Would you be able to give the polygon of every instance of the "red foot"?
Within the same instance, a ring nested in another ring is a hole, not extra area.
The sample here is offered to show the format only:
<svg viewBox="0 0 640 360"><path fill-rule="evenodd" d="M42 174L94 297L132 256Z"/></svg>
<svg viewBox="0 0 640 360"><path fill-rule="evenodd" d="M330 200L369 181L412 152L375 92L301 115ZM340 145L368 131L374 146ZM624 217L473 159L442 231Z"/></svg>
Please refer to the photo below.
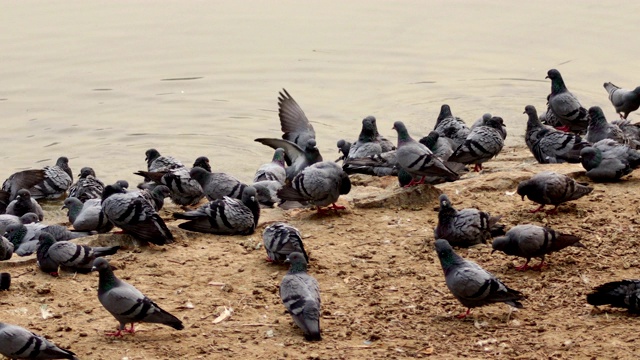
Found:
<svg viewBox="0 0 640 360"><path fill-rule="evenodd" d="M520 266L515 267L515 270L520 271L524 271L533 267L528 266L528 262Z"/></svg>
<svg viewBox="0 0 640 360"><path fill-rule="evenodd" d="M545 265L544 260L539 264L531 267L532 270L541 271L542 269Z"/></svg>
<svg viewBox="0 0 640 360"><path fill-rule="evenodd" d="M339 211L337 210L342 210L346 209L346 207L338 205L336 205L335 203L325 208L317 207L317 213L320 214L325 214L332 210L336 213Z"/></svg>
<svg viewBox="0 0 640 360"><path fill-rule="evenodd" d="M134 324L132 323L131 322L131 327L128 329L125 327L124 331L127 332L131 334L135 334Z"/></svg>
<svg viewBox="0 0 640 360"><path fill-rule="evenodd" d="M455 316L456 318L461 319L465 318L469 315L470 311L470 308L468 308L466 312L467 313L463 313Z"/></svg>
<svg viewBox="0 0 640 360"><path fill-rule="evenodd" d="M570 127L567 125L564 126L556 127L556 129L562 131L566 132L570 132Z"/></svg>
<svg viewBox="0 0 640 360"><path fill-rule="evenodd" d="M51 272L49 273L51 276L58 277L59 275L59 273L57 272Z"/></svg>
<svg viewBox="0 0 640 360"><path fill-rule="evenodd" d="M474 169L473 171L476 172L478 172L482 170L482 164L475 164Z"/></svg>
<svg viewBox="0 0 640 360"><path fill-rule="evenodd" d="M271 259L267 256L265 259L266 262L272 263L274 260Z"/></svg>
<svg viewBox="0 0 640 360"><path fill-rule="evenodd" d="M119 330L115 332L111 332L105 333L105 337L106 336L121 337L122 336L122 332L123 331Z"/></svg>
<svg viewBox="0 0 640 360"><path fill-rule="evenodd" d="M119 230L121 231L116 231L112 233L114 234L125 234L125 231L123 230Z"/></svg>
<svg viewBox="0 0 640 360"><path fill-rule="evenodd" d="M546 211L546 214L550 215L554 215L558 213L557 206L555 208L550 210Z"/></svg>
<svg viewBox="0 0 640 360"><path fill-rule="evenodd" d="M543 210L543 209L545 205L541 205L537 208L532 210L529 210L530 213L536 213Z"/></svg>

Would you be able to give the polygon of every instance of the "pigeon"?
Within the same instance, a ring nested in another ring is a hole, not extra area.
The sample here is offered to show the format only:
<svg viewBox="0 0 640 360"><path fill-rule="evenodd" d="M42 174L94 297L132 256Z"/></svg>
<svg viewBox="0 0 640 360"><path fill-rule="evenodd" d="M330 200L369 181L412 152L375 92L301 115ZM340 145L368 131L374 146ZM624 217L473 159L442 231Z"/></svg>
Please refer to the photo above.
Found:
<svg viewBox="0 0 640 360"><path fill-rule="evenodd" d="M84 204L79 199L72 197L68 197L64 202L62 208L68 210L67 216L74 229L78 231L96 231L99 233L104 233L108 232L113 228L113 224L107 219L102 210L101 199L87 199Z"/></svg>
<svg viewBox="0 0 640 360"><path fill-rule="evenodd" d="M247 185L241 182L236 178L225 173L210 172L199 167L194 167L189 172L191 177L199 183L206 197L211 201L225 197L225 196L238 199L242 198L242 194Z"/></svg>
<svg viewBox="0 0 640 360"><path fill-rule="evenodd" d="M139 193L126 193L121 184L115 184L106 186L102 196L102 209L107 218L116 226L120 227L123 231L144 242L150 242L157 245L164 245L173 242L173 236L162 219L147 200L142 197Z"/></svg>
<svg viewBox="0 0 640 360"><path fill-rule="evenodd" d="M256 190L256 198L261 207L273 208L276 203L280 202L280 200L277 196L277 192L284 186L280 182L276 181L261 181L251 184Z"/></svg>
<svg viewBox="0 0 640 360"><path fill-rule="evenodd" d="M78 360L75 353L57 346L42 336L37 335L26 329L19 326L6 323L0 323L0 353L10 359L67 359Z"/></svg>
<svg viewBox="0 0 640 360"><path fill-rule="evenodd" d="M38 222L39 220L38 216L34 213L27 213L19 217L14 215L6 214L0 214L0 235L4 234L8 226L15 224L26 224Z"/></svg>
<svg viewBox="0 0 640 360"><path fill-rule="evenodd" d="M634 149L629 146L621 144L613 140L609 139L604 139L591 146L601 151L603 158L607 159L612 158L620 159L628 162L633 169L640 167L640 152Z"/></svg>
<svg viewBox="0 0 640 360"><path fill-rule="evenodd" d="M528 117L527 126L525 134L525 143L534 156L538 163L544 164L549 163L576 163L580 162L580 150L589 144L578 135L557 130L549 126L543 125L539 120L536 109L533 105L527 105L524 112Z"/></svg>
<svg viewBox="0 0 640 360"><path fill-rule="evenodd" d="M284 88L279 94L278 100L279 116L281 127L281 131L283 132L282 139L289 141L297 145L301 148L305 147L309 140L315 140L315 131L302 109L298 104Z"/></svg>
<svg viewBox="0 0 640 360"><path fill-rule="evenodd" d="M91 234L87 232L71 232L66 227L59 225L48 225L40 223L34 223L24 224L21 223L17 224L11 224L6 229L5 235L14 245L14 252L19 256L24 256L29 255L35 251L37 247L37 243L39 236L42 232L46 232L52 235L56 241L63 241L88 236Z"/></svg>
<svg viewBox="0 0 640 360"><path fill-rule="evenodd" d="M362 120L362 128L357 141L351 145L347 158L347 159L354 158L359 158L366 157L382 153L382 149L381 144L376 141L377 131L375 121L377 120L372 116L368 116Z"/></svg>
<svg viewBox="0 0 640 360"><path fill-rule="evenodd" d="M631 313L640 313L640 280L622 280L620 281L608 282L595 288L593 292L587 295L587 303L595 306L606 305L619 308L626 308Z"/></svg>
<svg viewBox="0 0 640 360"><path fill-rule="evenodd" d="M603 83L603 85L608 94L609 99L615 108L616 112L620 115L621 118L626 119L630 113L636 110L640 107L640 85L633 90L623 89L609 82Z"/></svg>
<svg viewBox="0 0 640 360"><path fill-rule="evenodd" d="M466 313L461 314L455 317L463 318L469 315L471 308L478 307L498 302L502 302L514 307L519 308L523 307L519 300L524 300L524 295L520 292L509 288L492 274L485 270L474 262L467 260L456 254L450 244L444 239L437 239L435 242L435 248L443 270L445 277L446 284L451 292L467 309Z"/></svg>
<svg viewBox="0 0 640 360"><path fill-rule="evenodd" d="M197 205L205 196L201 185L194 179L190 176L190 170L185 167L179 167L179 168L156 172L151 172L139 171L133 174L144 176L147 179L151 180L152 183L137 186L149 190L153 190L159 184L166 186L170 192L169 196L174 204L181 206L190 206ZM208 157L202 156L196 159L192 168L198 167L210 172L211 170Z"/></svg>
<svg viewBox="0 0 640 360"><path fill-rule="evenodd" d="M556 213L559 205L565 202L578 199L590 193L594 189L586 184L576 182L575 180L566 175L550 171L544 171L536 174L528 180L521 181L518 185L517 192L521 197L524 202L524 196L541 205L530 212L534 213L542 210L547 203L556 207L546 213Z"/></svg>
<svg viewBox="0 0 640 360"><path fill-rule="evenodd" d="M585 175L595 182L611 182L619 180L623 176L630 174L633 170L629 162L624 159L615 157L603 158L603 154L598 148L592 147L586 147L581 150L581 162L586 171Z"/></svg>
<svg viewBox="0 0 640 360"><path fill-rule="evenodd" d="M589 119L589 124L587 129L586 140L592 144L607 138L614 140L622 144L626 144L628 141L624 133L617 125L608 123L601 108L597 106L594 106L588 109Z"/></svg>
<svg viewBox="0 0 640 360"><path fill-rule="evenodd" d="M78 181L69 188L69 197L73 197L77 198L83 203L89 199L100 199L104 188L104 183L96 177L95 171L90 167L83 167L80 172Z"/></svg>
<svg viewBox="0 0 640 360"><path fill-rule="evenodd" d="M440 134L436 131L431 131L428 135L420 139L419 143L425 146L430 150L443 161L447 161L454 152L454 150L452 146L453 144L451 140L445 137L440 136Z"/></svg>
<svg viewBox="0 0 640 360"><path fill-rule="evenodd" d="M271 163L262 164L256 172L254 177L253 182L268 181L277 181L284 185L286 178L285 164L284 157L284 149L279 148L275 150Z"/></svg>
<svg viewBox="0 0 640 360"><path fill-rule="evenodd" d="M424 183L425 177L430 176L437 176L446 178L449 182L459 179L459 175L443 163L442 160L435 155L425 146L415 141L409 134L404 124L400 121L396 121L393 128L398 132L398 143L396 153L398 165L413 177L412 182L407 186ZM420 181L414 180L419 177Z"/></svg>
<svg viewBox="0 0 640 360"><path fill-rule="evenodd" d="M228 197L214 200L206 204L195 210L182 213L173 213L174 217L178 219L185 219L190 221L177 225L179 228L192 231L217 234L227 234L232 235L236 234L245 235L249 235L254 232L259 219L260 209L259 205L256 199L256 190L252 186L248 186L243 190L242 201Z"/></svg>
<svg viewBox="0 0 640 360"><path fill-rule="evenodd" d="M13 174L4 181L2 188L0 191L0 215L6 212L6 208L11 201L15 199L19 190L24 189L28 189L43 181L45 178L45 171L41 169L34 169L30 170L24 170Z"/></svg>
<svg viewBox="0 0 640 360"><path fill-rule="evenodd" d="M156 212L161 210L164 204L164 199L170 196L171 192L167 186L163 185L158 185L153 187L153 189L144 189L140 190L140 195L146 200L147 200Z"/></svg>
<svg viewBox="0 0 640 360"><path fill-rule="evenodd" d="M287 311L291 316L294 322L303 332L305 339L309 341L321 341L320 318L320 313L321 303L319 286L317 280L307 273L307 263L305 255L299 252L292 252L287 259L291 264L290 268L286 275L282 279L279 290L280 296Z"/></svg>
<svg viewBox="0 0 640 360"><path fill-rule="evenodd" d="M293 180L277 192L277 196L281 199L280 207L288 208L284 201L290 201L297 202L303 205L311 204L317 207L318 212L322 212L321 207L330 205L335 210L346 208L335 204L340 195L344 195L349 193L351 189L351 183L347 174L343 171L341 167L334 162L327 161L314 164L306 168L292 179Z"/></svg>
<svg viewBox="0 0 640 360"><path fill-rule="evenodd" d="M45 179L39 183L28 189L33 199L57 199L63 196L72 184L73 179L72 172L68 164L68 158L63 156L57 159L55 166L44 166Z"/></svg>
<svg viewBox="0 0 640 360"><path fill-rule="evenodd" d="M296 252L300 253L304 256L306 263L310 260L305 252L301 234L298 229L288 224L280 222L276 222L266 227L263 233L263 242L267 255L267 261L272 262L284 262L291 253Z"/></svg>
<svg viewBox="0 0 640 360"><path fill-rule="evenodd" d="M11 283L11 277L10 273L2 272L0 272L0 291L9 290ZM2 343L2 340L0 340L0 343Z"/></svg>
<svg viewBox="0 0 640 360"><path fill-rule="evenodd" d="M149 172L154 172L167 171L173 169L184 167L184 165L179 161L169 156L162 156L157 150L152 148L145 152L145 159L147 162L147 168Z"/></svg>
<svg viewBox="0 0 640 360"><path fill-rule="evenodd" d="M341 155L340 156L335 162L342 161L340 160L344 161L347 157L350 151L351 145L353 144L343 139L341 139L337 141L337 145L338 151Z"/></svg>
<svg viewBox="0 0 640 360"><path fill-rule="evenodd" d="M462 145L471 131L466 125L463 120L457 117L453 116L449 105L443 104L436 122L434 129L440 136L448 138L452 140L455 148L456 148Z"/></svg>
<svg viewBox="0 0 640 360"><path fill-rule="evenodd" d="M343 169L347 174L360 173L371 175L380 176L396 175L400 169L397 160L397 150L392 150L390 151L381 153L362 158L354 158L343 160Z"/></svg>
<svg viewBox="0 0 640 360"><path fill-rule="evenodd" d="M316 145L316 139L310 139L301 146L293 142L284 139L264 138L258 138L254 140L275 149L281 148L284 149L286 155L285 160L288 166L285 170L287 178L289 181L305 168L315 163L324 161Z"/></svg>
<svg viewBox="0 0 640 360"><path fill-rule="evenodd" d="M112 336L122 336L122 331L135 333L134 324L136 322L157 323L169 326L177 330L185 329L183 323L177 318L161 308L137 289L133 286L115 276L110 265L106 259L102 258L97 258L94 262L92 270L99 272L98 295L98 299L105 309L114 316L119 323L117 332L106 334ZM126 323L131 323L129 330L125 327Z"/></svg>
<svg viewBox="0 0 640 360"><path fill-rule="evenodd" d="M551 92L548 97L548 108L552 110L556 117L563 125L562 130L567 131L581 133L587 129L588 123L588 114L586 109L582 106L578 100L567 88L560 73L557 69L552 69L547 72L546 78L551 79Z"/></svg>
<svg viewBox="0 0 640 360"><path fill-rule="evenodd" d="M67 241L57 241L48 233L42 232L39 237L39 242L37 252L38 265L41 271L57 277L59 265L76 272L83 273L90 273L94 260L99 257L115 254L121 246L101 247L92 247L85 245L80 245Z"/></svg>
<svg viewBox="0 0 640 360"><path fill-rule="evenodd" d="M0 261L3 261L8 260L12 257L14 250L14 246L6 237L2 236L0 236Z"/></svg>
<svg viewBox="0 0 640 360"><path fill-rule="evenodd" d="M496 156L502 149L504 145L504 140L501 134L501 129L503 125L503 120L499 117L493 117L487 120L483 126L479 126L472 130L464 141L449 158L449 161L458 162L465 164L475 164L474 171L479 172L482 168L482 163Z"/></svg>
<svg viewBox="0 0 640 360"><path fill-rule="evenodd" d="M487 121L491 119L493 116L489 113L485 113L482 117L476 120L469 129L472 131L477 127L486 125ZM507 133L506 125L503 123L498 131L499 131L503 140L506 139Z"/></svg>
<svg viewBox="0 0 640 360"><path fill-rule="evenodd" d="M20 189L17 193L16 199L10 202L6 209L6 214L14 215L19 217L27 213L34 213L38 216L38 220L42 221L44 217L44 212L42 208L35 199L33 199L29 190L25 189Z"/></svg>
<svg viewBox="0 0 640 360"><path fill-rule="evenodd" d="M528 224L526 225L518 225L512 228L503 236L495 238L492 244L493 252L497 251L501 251L508 255L516 256L526 258L526 261L524 265L516 267L516 270L523 271L528 269L541 270L544 265L545 255L559 251L570 246L586 248L580 241L580 238L569 234L565 234L557 232L551 228ZM530 267L528 264L533 256L541 259L540 264Z"/></svg>
<svg viewBox="0 0 640 360"><path fill-rule="evenodd" d="M617 119L613 121L612 120L611 124L616 125L623 131L624 135L628 140L631 147L636 149L640 149L640 123L634 123L632 124L629 120L625 119Z"/></svg>
<svg viewBox="0 0 640 360"><path fill-rule="evenodd" d="M459 211L454 209L449 199L445 194L441 194L439 198L440 207L438 217L438 223L434 231L435 239L446 239L451 245L456 246L467 247L486 242L493 237L504 234L504 225L497 223L502 216L492 216L488 213L472 208L463 209Z"/></svg>

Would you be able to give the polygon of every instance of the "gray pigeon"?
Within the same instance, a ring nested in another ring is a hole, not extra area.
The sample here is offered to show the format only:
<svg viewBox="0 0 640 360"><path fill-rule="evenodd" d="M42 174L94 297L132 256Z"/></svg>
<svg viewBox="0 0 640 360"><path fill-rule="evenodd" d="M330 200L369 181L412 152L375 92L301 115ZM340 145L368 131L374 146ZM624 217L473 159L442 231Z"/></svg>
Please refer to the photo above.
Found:
<svg viewBox="0 0 640 360"><path fill-rule="evenodd" d="M90 273L94 260L99 257L115 254L121 246L101 247L92 247L84 245L80 245L67 241L57 241L48 233L42 232L39 237L39 242L37 252L38 265L40 270L53 276L57 276L59 266L81 273Z"/></svg>
<svg viewBox="0 0 640 360"><path fill-rule="evenodd" d="M149 172L154 172L167 171L173 169L184 167L182 163L174 158L169 156L162 156L157 150L152 148L145 152L145 159L147 162L147 168Z"/></svg>
<svg viewBox="0 0 640 360"><path fill-rule="evenodd" d="M78 199L83 203L89 199L100 199L104 188L104 183L96 177L95 171L90 167L83 167L80 172L78 181L69 188L69 193L68 197L74 197Z"/></svg>
<svg viewBox="0 0 640 360"><path fill-rule="evenodd" d="M604 139L611 139L623 144L629 143L624 133L617 125L608 123L601 108L597 106L594 106L588 109L589 119L589 124L587 129L586 140L592 144Z"/></svg>
<svg viewBox="0 0 640 360"><path fill-rule="evenodd" d="M0 323L0 353L10 359L67 359L78 360L74 352L60 348L48 340L44 337L35 334L26 329L19 326L5 323Z"/></svg>
<svg viewBox="0 0 640 360"><path fill-rule="evenodd" d="M428 135L420 139L419 142L425 146L430 150L443 161L447 161L454 152L453 145L452 141L446 137L442 137L439 133L435 131L431 131Z"/></svg>
<svg viewBox="0 0 640 360"><path fill-rule="evenodd" d="M442 160L435 155L425 146L415 141L409 134L404 124L400 121L396 121L393 128L398 132L398 144L396 153L398 165L413 177L412 182L407 186L423 183L426 176L437 176L446 178L449 182L459 179L459 175L454 171L445 165ZM417 177L422 180L416 181Z"/></svg>
<svg viewBox="0 0 640 360"><path fill-rule="evenodd" d="M582 106L578 100L567 88L560 73L557 69L552 69L547 72L546 78L551 79L551 92L548 97L548 106L553 112L559 122L563 125L562 130L571 132L582 133L587 129L588 123L588 114L586 109Z"/></svg>
<svg viewBox="0 0 640 360"><path fill-rule="evenodd" d="M97 258L94 262L92 270L99 272L98 295L98 299L105 309L114 316L119 323L118 331L107 335L116 336L122 336L122 331L135 333L134 324L136 322L157 323L172 327L177 330L184 330L184 325L179 319L162 309L150 299L133 286L117 278L114 274L111 267L106 259L102 258ZM127 323L131 323L131 327L127 330L125 327Z"/></svg>
<svg viewBox="0 0 640 360"><path fill-rule="evenodd" d="M279 148L275 150L271 163L262 164L256 172L254 177L253 182L268 181L277 181L284 185L286 178L285 163L284 158L285 152L283 148Z"/></svg>
<svg viewBox="0 0 640 360"><path fill-rule="evenodd" d="M340 195L348 194L351 188L351 183L347 174L343 171L341 167L334 162L327 161L314 164L306 168L301 172L289 183L277 192L277 196L281 199L280 207L287 208L286 201L298 202L303 205L311 204L317 207L318 212L322 212L321 207L330 205L334 210L343 209L345 208L335 204Z"/></svg>
<svg viewBox="0 0 640 360"><path fill-rule="evenodd" d="M96 231L99 233L105 233L109 231L113 228L113 224L107 219L102 210L101 199L87 199L84 204L78 199L73 197L69 197L64 201L62 209L67 209L68 211L67 216L74 229L78 231Z"/></svg>
<svg viewBox="0 0 640 360"><path fill-rule="evenodd" d="M586 176L596 182L610 182L619 180L623 176L630 174L633 170L629 162L621 158L603 158L603 154L598 148L592 147L586 147L581 150L581 162L586 171Z"/></svg>
<svg viewBox="0 0 640 360"><path fill-rule="evenodd" d="M182 229L199 232L218 234L224 234L235 235L233 234L247 235L252 234L255 230L259 219L260 207L256 199L256 190L251 185L244 189L242 196L242 201L228 197L214 200L206 204L195 210L182 213L173 213L174 217L178 219L185 219L190 221L177 225Z"/></svg>
<svg viewBox="0 0 640 360"><path fill-rule="evenodd" d="M452 140L455 148L456 148L462 145L471 131L466 125L464 121L457 117L453 116L449 105L443 104L436 122L434 129L440 136L448 138Z"/></svg>
<svg viewBox="0 0 640 360"><path fill-rule="evenodd" d="M41 182L45 179L45 172L41 169L34 169L30 170L24 170L13 174L4 181L2 188L0 191L0 215L6 212L6 208L11 201L15 199L19 190L24 189L28 189Z"/></svg>
<svg viewBox="0 0 640 360"><path fill-rule="evenodd" d="M595 306L608 305L619 308L626 308L631 313L640 313L640 280L623 280L619 281L609 282L596 287L593 292L587 295L587 303Z"/></svg>
<svg viewBox="0 0 640 360"><path fill-rule="evenodd" d="M8 260L12 257L14 250L14 246L6 237L2 236L0 236L0 261Z"/></svg>
<svg viewBox="0 0 640 360"><path fill-rule="evenodd" d="M138 186L140 189L154 190L155 187L161 184L167 187L170 192L170 198L176 204L182 206L190 206L197 205L205 196L201 185L194 179L190 176L190 170L185 167L177 167L179 168L156 172L151 172L139 171L133 174L144 176L151 183L144 183ZM208 157L202 156L196 159L192 168L198 167L210 172L211 170Z"/></svg>
<svg viewBox="0 0 640 360"><path fill-rule="evenodd" d="M265 228L263 235L263 242L267 255L267 261L272 262L284 262L291 253L296 252L303 254L305 261L309 260L304 248L302 237L298 229L286 223L278 222L279 223L274 223Z"/></svg>
<svg viewBox="0 0 640 360"><path fill-rule="evenodd" d="M580 162L580 150L589 144L578 135L557 130L549 126L543 125L540 121L535 107L531 105L527 105L524 112L528 117L527 126L525 134L525 143L534 156L537 161L542 164L551 163L576 163Z"/></svg>
<svg viewBox="0 0 640 360"><path fill-rule="evenodd" d="M377 176L397 175L399 168L397 160L397 150L392 150L390 151L362 158L357 158L345 159L343 162L343 169L347 174L360 173Z"/></svg>
<svg viewBox="0 0 640 360"><path fill-rule="evenodd" d="M34 213L27 213L20 217L14 215L6 214L0 214L0 235L4 234L8 226L15 224L27 224L37 222L39 221L38 216Z"/></svg>
<svg viewBox="0 0 640 360"><path fill-rule="evenodd" d="M276 203L281 202L276 193L284 186L280 182L276 181L260 181L252 184L252 185L256 190L256 198L259 203L262 207L273 208Z"/></svg>
<svg viewBox="0 0 640 360"><path fill-rule="evenodd" d="M315 132L311 124L302 109L298 104L284 88L279 94L278 100L279 116L281 127L281 131L283 132L282 139L289 141L297 145L301 148L305 147L309 140L315 140Z"/></svg>
<svg viewBox="0 0 640 360"><path fill-rule="evenodd" d="M126 193L120 184L115 184L106 186L102 196L102 209L107 218L116 226L120 227L123 231L142 241L149 242L158 245L163 245L173 242L173 235L167 227L163 220L148 202L138 193L133 192Z"/></svg>
<svg viewBox="0 0 640 360"><path fill-rule="evenodd" d="M303 332L305 339L309 341L321 341L320 318L321 303L319 286L317 280L307 273L307 263L305 255L299 252L294 252L289 255L287 259L291 264L290 268L286 275L282 279L279 290L280 296L287 311L291 316L294 322Z"/></svg>
<svg viewBox="0 0 640 360"><path fill-rule="evenodd" d="M452 205L449 199L445 194L441 194L439 198L440 207L438 217L438 223L434 231L435 239L446 239L451 245L456 246L467 247L486 242L493 237L504 234L504 225L497 223L502 216L492 216L488 213L472 208L463 209L458 211Z"/></svg>
<svg viewBox="0 0 640 360"><path fill-rule="evenodd" d="M338 151L341 155L340 156L335 162L342 161L340 160L344 161L347 157L349 153L352 144L344 139L340 139L337 143Z"/></svg>
<svg viewBox="0 0 640 360"><path fill-rule="evenodd" d="M171 192L167 186L163 185L158 185L153 187L153 189L144 189L140 190L140 195L146 200L147 200L156 212L161 210L164 204L164 199L170 196Z"/></svg>
<svg viewBox="0 0 640 360"><path fill-rule="evenodd" d="M623 132L628 141L631 147L636 149L640 149L640 123L632 123L626 119L617 119L611 122L613 125L617 125Z"/></svg>
<svg viewBox="0 0 640 360"><path fill-rule="evenodd" d="M503 236L495 238L492 244L493 252L497 251L501 251L508 255L516 256L526 258L526 261L524 265L516 267L516 270L523 271L528 269L541 270L544 265L545 255L559 251L569 246L580 247L585 247L580 241L579 237L568 234L559 233L550 228L533 225L519 225L512 228ZM528 264L533 256L541 259L540 264L530 267Z"/></svg>
<svg viewBox="0 0 640 360"><path fill-rule="evenodd" d="M626 119L630 113L636 110L640 107L640 85L633 90L623 89L609 82L602 84L608 93L609 99L615 108L616 112L620 115L621 118Z"/></svg>
<svg viewBox="0 0 640 360"><path fill-rule="evenodd" d="M270 138L258 138L254 140L275 149L281 148L284 149L286 155L285 160L288 166L285 170L288 180L292 179L305 168L315 163L323 161L323 159L316 145L316 139L310 139L301 146L289 140Z"/></svg>
<svg viewBox="0 0 640 360"><path fill-rule="evenodd" d="M536 174L528 180L521 181L518 185L517 192L521 197L524 202L524 196L541 205L530 212L534 213L542 210L546 204L555 205L554 209L546 213L556 213L559 205L565 202L576 200L590 193L594 189L586 184L578 183L573 179L566 175L550 171L544 171Z"/></svg>
<svg viewBox="0 0 640 360"><path fill-rule="evenodd" d="M483 116L475 121L470 128L472 132L476 127L483 126L487 125L487 123L493 116L489 113L484 113ZM507 135L507 129L503 122L501 126L498 130L500 133L503 140L506 139Z"/></svg>
<svg viewBox="0 0 640 360"><path fill-rule="evenodd" d="M502 302L514 307L519 308L523 307L519 300L524 300L524 295L520 292L509 288L492 274L485 270L474 262L465 259L456 254L450 244L445 239L439 239L435 241L435 248L441 264L445 277L446 284L451 292L467 309L466 313L461 314L455 317L463 318L469 315L471 308L483 306L493 303Z"/></svg>
<svg viewBox="0 0 640 360"><path fill-rule="evenodd" d="M33 223L21 224L12 224L7 227L5 235L14 245L16 255L21 256L29 255L36 251L38 239L42 232L46 232L52 235L56 241L64 241L87 236L91 234L84 232L71 232L66 227L59 225L48 225L40 223Z"/></svg>
<svg viewBox="0 0 640 360"><path fill-rule="evenodd" d="M25 189L19 190L15 199L9 203L6 209L6 214L14 215L20 217L27 213L34 213L38 216L38 220L42 221L44 217L44 212L42 208L34 198L32 198L31 193Z"/></svg>
<svg viewBox="0 0 640 360"><path fill-rule="evenodd" d="M195 167L190 170L190 176L200 184L206 197L211 201L225 197L225 196L233 198L240 199L244 190L247 186L236 178L225 173L210 172L199 167Z"/></svg>
<svg viewBox="0 0 640 360"><path fill-rule="evenodd" d="M601 151L602 155L604 159L615 158L623 160L629 163L633 169L640 167L640 152L634 149L629 146L621 144L613 140L609 139L605 139L591 145Z"/></svg>
<svg viewBox="0 0 640 360"><path fill-rule="evenodd" d="M63 196L72 184L73 178L72 172L68 163L69 161L67 157L59 157L56 162L56 166L44 166L45 179L39 183L28 189L34 199L57 199Z"/></svg>
<svg viewBox="0 0 640 360"><path fill-rule="evenodd" d="M375 123L375 117L369 116L362 120L362 128L357 141L351 145L347 158L348 159L366 157L382 153L382 149L381 144L376 141L377 130Z"/></svg>
<svg viewBox="0 0 640 360"><path fill-rule="evenodd" d="M503 125L503 120L499 117L493 117L486 121L484 125L477 127L469 133L463 144L458 147L448 160L454 162L459 162L465 164L475 164L474 171L479 172L482 168L482 163L487 161L496 156L502 149L504 145L504 140L501 134L501 130Z"/></svg>

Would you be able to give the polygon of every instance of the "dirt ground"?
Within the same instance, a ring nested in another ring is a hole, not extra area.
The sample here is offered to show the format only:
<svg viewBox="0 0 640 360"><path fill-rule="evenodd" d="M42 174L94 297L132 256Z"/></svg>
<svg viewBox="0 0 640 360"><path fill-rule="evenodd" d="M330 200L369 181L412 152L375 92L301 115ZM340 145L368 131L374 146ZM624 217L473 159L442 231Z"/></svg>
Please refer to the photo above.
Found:
<svg viewBox="0 0 640 360"><path fill-rule="evenodd" d="M437 222L437 197L428 195L405 205L370 208L355 206L371 196L392 192L397 186L395 180L359 178L349 195L338 201L348 209L338 214L316 215L314 211L268 209L262 211L259 228L253 236L218 236L190 233L177 228L170 214L179 208L167 203L161 213L176 236L177 243L162 247L130 247L111 257L117 276L131 283L186 324L183 332L156 324L139 324L137 333L119 338L104 337L104 332L114 330L118 322L97 302L97 274L62 273L58 279L37 271L34 259L20 259L0 264L0 268L13 274L12 290L0 294L2 321L22 325L77 353L80 359L243 359L260 358L287 359L478 358L539 359L602 358L617 359L638 358L640 351L637 340L638 317L619 310L596 309L586 303L585 295L599 283L638 276L638 191L640 183L637 171L617 184L594 184L595 190L588 196L560 207L558 215L530 214L535 205L514 195L517 183L539 171L550 169L567 173L587 182L580 165L537 165L526 148L506 148L499 157L485 164L485 172L466 175L462 180L435 187L448 195L456 208L475 207L501 216L507 227L529 223L544 225L580 236L587 249L571 248L547 257L549 265L542 271L515 272L514 267L525 260L491 252L490 244L457 250L463 257L474 260L509 285L527 295L523 309L511 312L507 305L497 304L475 309L467 319L459 320L453 316L465 310L448 291L433 245L433 229ZM285 312L278 294L278 286L287 267L266 263L261 234L264 227L275 221L286 221L301 230L310 259L310 272L321 285L323 342L307 343ZM213 323L226 307L234 310L230 318ZM92 236L91 243L104 243L117 235ZM55 315L45 320L41 315L42 306ZM413 191L429 194L427 186Z"/></svg>

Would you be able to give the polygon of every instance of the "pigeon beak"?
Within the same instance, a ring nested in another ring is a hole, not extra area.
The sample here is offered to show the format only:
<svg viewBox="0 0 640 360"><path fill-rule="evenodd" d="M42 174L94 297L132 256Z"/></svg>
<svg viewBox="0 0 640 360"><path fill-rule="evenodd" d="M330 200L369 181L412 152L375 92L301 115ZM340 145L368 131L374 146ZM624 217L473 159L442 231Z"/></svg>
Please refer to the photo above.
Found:
<svg viewBox="0 0 640 360"><path fill-rule="evenodd" d="M284 263L290 263L291 262L288 256L287 257L284 261Z"/></svg>
<svg viewBox="0 0 640 360"><path fill-rule="evenodd" d="M493 249L491 252L491 254L495 253L497 250L498 249Z"/></svg>
<svg viewBox="0 0 640 360"><path fill-rule="evenodd" d="M91 271L93 272L94 271L98 271L98 270L96 266L92 266Z"/></svg>
<svg viewBox="0 0 640 360"><path fill-rule="evenodd" d="M526 111L524 111L523 114L526 114Z"/></svg>
<svg viewBox="0 0 640 360"><path fill-rule="evenodd" d="M65 205L63 205L60 210L68 209L67 208L67 206Z"/></svg>
<svg viewBox="0 0 640 360"><path fill-rule="evenodd" d="M545 79L549 79L549 76L545 76Z"/></svg>

